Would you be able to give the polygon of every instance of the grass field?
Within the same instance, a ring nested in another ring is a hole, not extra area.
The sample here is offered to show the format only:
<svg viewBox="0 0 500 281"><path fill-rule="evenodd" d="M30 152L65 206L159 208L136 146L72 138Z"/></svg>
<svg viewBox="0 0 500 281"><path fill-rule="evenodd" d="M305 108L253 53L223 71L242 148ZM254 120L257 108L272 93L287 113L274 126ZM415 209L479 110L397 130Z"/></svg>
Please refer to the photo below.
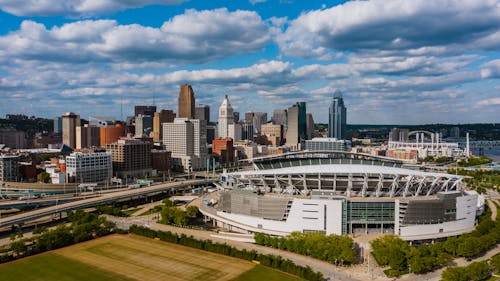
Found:
<svg viewBox="0 0 500 281"><path fill-rule="evenodd" d="M74 245L69 247L23 259L6 264L0 266L0 275L2 280L96 280L223 280L251 281L256 280L299 280L295 277L263 266L257 266L247 261L151 239L137 236L124 236L114 235Z"/></svg>

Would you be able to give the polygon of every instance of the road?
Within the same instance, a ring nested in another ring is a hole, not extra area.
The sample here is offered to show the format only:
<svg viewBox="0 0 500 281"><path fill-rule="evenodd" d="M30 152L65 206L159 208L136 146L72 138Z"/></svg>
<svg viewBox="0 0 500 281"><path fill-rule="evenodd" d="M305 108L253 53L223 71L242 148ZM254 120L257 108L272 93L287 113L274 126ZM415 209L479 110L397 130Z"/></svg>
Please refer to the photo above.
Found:
<svg viewBox="0 0 500 281"><path fill-rule="evenodd" d="M174 182L147 187L103 194L101 196L57 205L21 213L4 218L0 218L0 228L13 225L19 224L42 217L78 209L92 207L131 198L136 198L166 191L166 190L180 188L191 185L203 185L212 181L200 180L187 180L189 181L178 182Z"/></svg>

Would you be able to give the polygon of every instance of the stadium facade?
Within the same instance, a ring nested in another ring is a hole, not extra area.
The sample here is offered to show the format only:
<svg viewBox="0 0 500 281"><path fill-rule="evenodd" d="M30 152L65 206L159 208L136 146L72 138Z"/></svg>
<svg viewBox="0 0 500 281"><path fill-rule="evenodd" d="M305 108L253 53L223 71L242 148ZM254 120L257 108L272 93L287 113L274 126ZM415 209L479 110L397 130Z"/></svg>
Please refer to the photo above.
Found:
<svg viewBox="0 0 500 281"><path fill-rule="evenodd" d="M211 219L220 226L236 231L251 232L261 232L276 235L286 235L294 231L305 232L319 232L327 234L377 233L394 233L406 240L425 240L453 236L472 231L474 227L477 213L482 211L481 197L473 191L466 191L462 176L443 173L432 173L404 168L401 163L389 162L385 159L357 154L337 152L301 152L278 157L265 158L254 161L252 170L224 173L221 179L222 191L217 201L204 200L201 210L207 219Z"/></svg>

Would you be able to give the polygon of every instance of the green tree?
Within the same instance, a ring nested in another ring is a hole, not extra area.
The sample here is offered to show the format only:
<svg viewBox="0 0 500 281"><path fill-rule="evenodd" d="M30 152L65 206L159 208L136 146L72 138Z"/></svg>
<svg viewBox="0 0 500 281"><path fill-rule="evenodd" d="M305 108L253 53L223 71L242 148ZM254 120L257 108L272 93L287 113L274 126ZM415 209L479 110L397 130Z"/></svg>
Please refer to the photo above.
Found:
<svg viewBox="0 0 500 281"><path fill-rule="evenodd" d="M193 218L197 217L197 216L199 212L199 208L196 206L188 206L186 209L186 213L188 217Z"/></svg>
<svg viewBox="0 0 500 281"><path fill-rule="evenodd" d="M466 268L466 276L467 274L469 280L474 281L479 281L484 280L491 276L488 264L486 261L481 261L479 262L473 262L469 265Z"/></svg>
<svg viewBox="0 0 500 281"><path fill-rule="evenodd" d="M51 180L50 174L45 171L42 171L38 176L40 182L45 183L49 183Z"/></svg>
<svg viewBox="0 0 500 281"><path fill-rule="evenodd" d="M492 257L490 262L492 270L493 271L498 273L499 271L500 273L500 254L496 254L496 255Z"/></svg>
<svg viewBox="0 0 500 281"><path fill-rule="evenodd" d="M174 205L173 201L167 198L162 201L162 202L166 207L170 207L174 206Z"/></svg>
<svg viewBox="0 0 500 281"><path fill-rule="evenodd" d="M10 245L10 249L15 253L17 254L15 255L20 255L24 254L27 250L28 249L24 240L25 239L14 242Z"/></svg>
<svg viewBox="0 0 500 281"><path fill-rule="evenodd" d="M465 269L461 267L449 267L442 272L441 281L468 281L468 277L465 273Z"/></svg>

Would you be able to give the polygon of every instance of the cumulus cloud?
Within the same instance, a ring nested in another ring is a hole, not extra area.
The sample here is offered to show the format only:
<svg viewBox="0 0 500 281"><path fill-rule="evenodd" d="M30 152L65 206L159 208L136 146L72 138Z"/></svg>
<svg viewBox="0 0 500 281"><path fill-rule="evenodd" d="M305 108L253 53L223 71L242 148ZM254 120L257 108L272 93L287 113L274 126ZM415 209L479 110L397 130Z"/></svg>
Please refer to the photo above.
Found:
<svg viewBox="0 0 500 281"><path fill-rule="evenodd" d="M301 57L321 56L330 51L341 51L378 50L400 51L417 50L421 52L435 51L433 48L458 44L463 48L464 43L475 48L481 47L486 48L500 47L498 41L493 40L498 37L498 30L500 26L500 7L496 0L477 1L473 0L459 1L435 1L417 0L413 1L395 0L373 0L369 1L353 1L327 9L307 12L292 21L284 33L277 37L280 48L285 54ZM479 46L474 42L482 42Z"/></svg>
<svg viewBox="0 0 500 281"><path fill-rule="evenodd" d="M42 24L29 20L23 21L19 30L0 37L0 59L9 60L13 58L27 60L51 61L80 63L84 62L97 61L138 63L163 61L174 64L193 63L199 63L234 55L254 52L263 48L270 41L269 28L256 12L238 10L233 12L223 9L199 11L190 10L167 21L159 28L148 27L136 24L126 25L119 25L115 20L88 20L69 23L48 29Z"/></svg>
<svg viewBox="0 0 500 281"><path fill-rule="evenodd" d="M175 5L187 1L185 0L101 0L66 0L62 1L40 0L0 0L0 9L8 13L18 16L57 16L80 17L85 17L111 13L131 8L136 8L154 4L165 5Z"/></svg>
<svg viewBox="0 0 500 281"><path fill-rule="evenodd" d="M500 59L496 59L498 60L493 60L486 63L482 65L482 67L481 74L482 78L500 78Z"/></svg>

